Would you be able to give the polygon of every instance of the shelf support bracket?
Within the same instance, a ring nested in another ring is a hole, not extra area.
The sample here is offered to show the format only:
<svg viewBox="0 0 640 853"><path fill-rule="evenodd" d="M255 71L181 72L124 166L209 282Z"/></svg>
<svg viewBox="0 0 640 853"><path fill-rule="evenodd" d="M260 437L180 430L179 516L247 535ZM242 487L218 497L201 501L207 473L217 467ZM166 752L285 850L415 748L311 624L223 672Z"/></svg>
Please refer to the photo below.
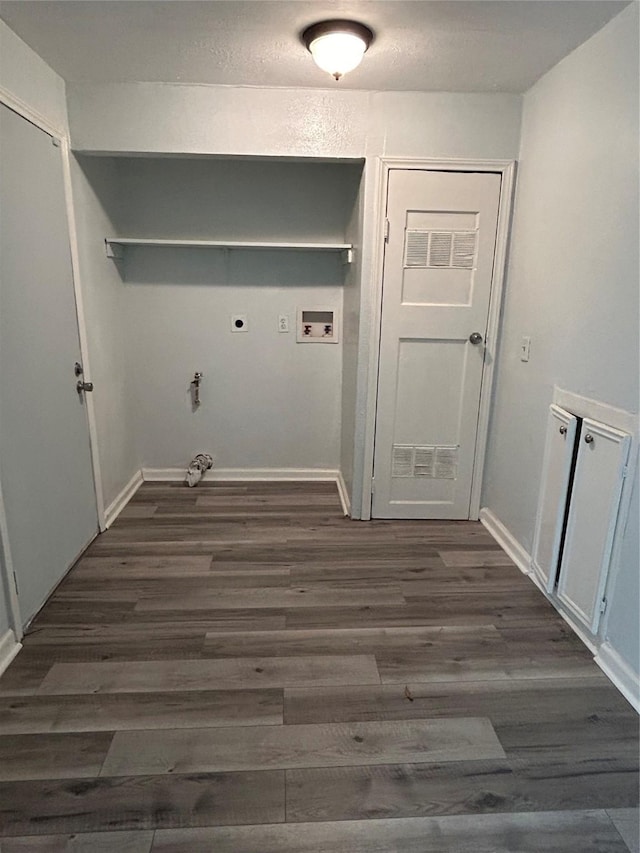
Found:
<svg viewBox="0 0 640 853"><path fill-rule="evenodd" d="M354 250L351 248L342 251L342 261L343 265L349 265L353 263L353 256Z"/></svg>
<svg viewBox="0 0 640 853"><path fill-rule="evenodd" d="M124 256L124 247L120 244L106 240L105 241L105 248L107 257L115 259L122 259Z"/></svg>

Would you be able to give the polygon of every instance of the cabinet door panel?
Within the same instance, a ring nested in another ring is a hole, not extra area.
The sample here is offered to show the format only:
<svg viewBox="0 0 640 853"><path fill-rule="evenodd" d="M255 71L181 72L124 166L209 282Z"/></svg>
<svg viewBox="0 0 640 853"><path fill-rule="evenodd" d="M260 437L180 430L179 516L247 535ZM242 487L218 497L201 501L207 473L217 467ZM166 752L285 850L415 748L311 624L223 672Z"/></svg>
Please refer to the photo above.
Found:
<svg viewBox="0 0 640 853"><path fill-rule="evenodd" d="M628 434L585 418L582 426L558 587L558 597L585 627L592 633L596 634L601 614L601 604L608 573L626 463L629 451L630 439Z"/></svg>
<svg viewBox="0 0 640 853"><path fill-rule="evenodd" d="M532 567L545 589L550 592L555 584L564 519L568 495L568 490L577 425L577 418L556 405L551 405L548 417L542 482L537 515L533 550Z"/></svg>

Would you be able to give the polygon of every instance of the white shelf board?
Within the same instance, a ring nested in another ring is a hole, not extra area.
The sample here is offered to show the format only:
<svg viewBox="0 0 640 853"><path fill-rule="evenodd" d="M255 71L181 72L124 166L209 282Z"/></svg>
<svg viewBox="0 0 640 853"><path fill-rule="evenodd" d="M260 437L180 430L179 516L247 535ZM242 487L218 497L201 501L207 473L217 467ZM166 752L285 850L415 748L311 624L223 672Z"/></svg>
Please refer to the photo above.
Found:
<svg viewBox="0 0 640 853"><path fill-rule="evenodd" d="M348 243L333 243L323 242L319 243L305 242L244 241L203 240L115 237L107 237L105 240L107 255L111 257L122 257L122 248L129 246L136 246L182 248L247 249L322 251L348 252L348 263L351 259L350 255L353 247Z"/></svg>

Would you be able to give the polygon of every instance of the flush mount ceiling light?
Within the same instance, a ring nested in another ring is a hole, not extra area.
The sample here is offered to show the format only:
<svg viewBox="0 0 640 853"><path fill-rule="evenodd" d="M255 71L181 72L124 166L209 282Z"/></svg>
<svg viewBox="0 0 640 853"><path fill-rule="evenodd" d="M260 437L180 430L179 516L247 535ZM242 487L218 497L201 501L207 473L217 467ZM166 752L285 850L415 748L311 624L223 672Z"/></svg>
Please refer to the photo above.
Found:
<svg viewBox="0 0 640 853"><path fill-rule="evenodd" d="M344 20L330 20L320 22L310 26L302 32L302 39L317 65L338 80L346 73L356 68L362 60L364 54L373 40L373 32L363 24L354 21Z"/></svg>

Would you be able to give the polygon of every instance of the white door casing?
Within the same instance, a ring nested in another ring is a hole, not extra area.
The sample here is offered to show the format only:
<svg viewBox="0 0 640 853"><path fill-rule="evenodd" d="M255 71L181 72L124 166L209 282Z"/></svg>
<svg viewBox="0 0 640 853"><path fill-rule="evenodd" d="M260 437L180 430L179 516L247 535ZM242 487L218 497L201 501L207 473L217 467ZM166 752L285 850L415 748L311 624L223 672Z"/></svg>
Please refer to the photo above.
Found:
<svg viewBox="0 0 640 853"><path fill-rule="evenodd" d="M543 477L540 492L533 545L532 568L546 591L551 592L555 585L566 510L578 419L573 415L553 403L549 410L543 467Z"/></svg>
<svg viewBox="0 0 640 853"><path fill-rule="evenodd" d="M75 387L74 363L81 360L71 261L61 149L50 136L8 108L0 104L0 131L2 138L2 168L0 172L0 265L0 464L8 535L22 621L26 624L97 530L96 504L86 406Z"/></svg>
<svg viewBox="0 0 640 853"><path fill-rule="evenodd" d="M387 200L388 243L385 251L374 464L373 516L378 517L413 518L469 518L469 512L487 326L493 273L502 175L490 172L453 172L434 170L390 169ZM474 344L469 339L474 332L481 336L481 342Z"/></svg>

